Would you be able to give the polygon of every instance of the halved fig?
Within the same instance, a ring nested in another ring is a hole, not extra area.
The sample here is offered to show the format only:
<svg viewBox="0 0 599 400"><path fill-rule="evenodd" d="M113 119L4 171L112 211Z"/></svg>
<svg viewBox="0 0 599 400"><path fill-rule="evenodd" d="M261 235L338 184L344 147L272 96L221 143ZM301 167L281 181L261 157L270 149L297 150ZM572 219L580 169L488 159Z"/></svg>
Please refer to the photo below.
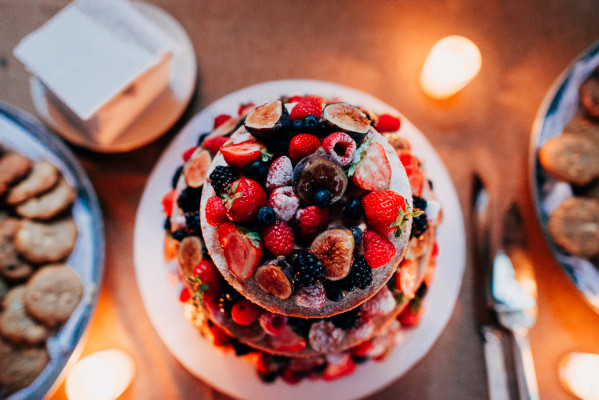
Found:
<svg viewBox="0 0 599 400"><path fill-rule="evenodd" d="M332 103L324 107L322 117L326 123L338 129L346 132L359 144L370 130L371 126L371 122L367 115L361 110L359 108L347 103Z"/></svg>
<svg viewBox="0 0 599 400"><path fill-rule="evenodd" d="M196 236L186 236L181 242L177 251L177 260L181 269L185 276L193 277L193 272L196 265L203 259L202 248L203 244L201 239Z"/></svg>
<svg viewBox="0 0 599 400"><path fill-rule="evenodd" d="M257 268L255 275L256 284L265 292L281 299L286 299L290 297L293 290L292 281L286 272L277 265L272 263L268 263Z"/></svg>
<svg viewBox="0 0 599 400"><path fill-rule="evenodd" d="M190 160L184 167L184 175L186 183L191 187L197 188L203 185L206 180L207 174L212 160L212 156L208 150L198 147L197 153L193 154Z"/></svg>
<svg viewBox="0 0 599 400"><path fill-rule="evenodd" d="M246 118L244 124L247 130L255 136L259 138L272 138L289 125L290 121L289 113L283 104L281 100L274 100L255 108Z"/></svg>
<svg viewBox="0 0 599 400"><path fill-rule="evenodd" d="M308 251L319 259L323 264L325 268L325 278L332 281L340 280L346 277L351 269L353 253L355 246L354 238L351 230L343 228L333 228L324 231L315 238L310 246Z"/></svg>
<svg viewBox="0 0 599 400"><path fill-rule="evenodd" d="M293 174L293 186L296 193L300 199L309 204L314 204L314 198L317 192L323 189L329 190L332 196L330 204L333 204L341 198L347 189L348 179L346 174L341 165L331 157L323 152L318 151L305 157L295 166Z"/></svg>

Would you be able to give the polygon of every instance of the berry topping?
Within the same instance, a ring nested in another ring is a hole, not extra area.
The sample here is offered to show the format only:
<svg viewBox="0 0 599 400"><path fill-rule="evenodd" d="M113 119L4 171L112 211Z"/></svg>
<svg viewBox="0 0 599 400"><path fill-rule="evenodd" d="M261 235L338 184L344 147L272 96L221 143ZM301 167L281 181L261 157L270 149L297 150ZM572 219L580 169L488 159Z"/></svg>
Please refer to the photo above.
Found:
<svg viewBox="0 0 599 400"><path fill-rule="evenodd" d="M248 140L246 141L225 146L220 149L226 162L233 167L242 170L247 166L253 162L260 159L268 159L268 155L266 152L266 148L263 144L256 140Z"/></svg>
<svg viewBox="0 0 599 400"><path fill-rule="evenodd" d="M363 254L368 264L373 268L378 268L390 262L396 252L395 246L393 244L386 236L373 230L365 230L363 237Z"/></svg>
<svg viewBox="0 0 599 400"><path fill-rule="evenodd" d="M411 237L421 238L424 233L428 230L429 226L427 218L427 215L423 213L413 218L411 233Z"/></svg>
<svg viewBox="0 0 599 400"><path fill-rule="evenodd" d="M334 325L336 327L345 330L350 330L358 327L361 321L361 313L359 308L355 308L351 310L334 316L329 319Z"/></svg>
<svg viewBox="0 0 599 400"><path fill-rule="evenodd" d="M355 256L350 270L348 276L343 279L340 283L342 287L345 291L350 292L356 289L361 289L363 290L369 287L372 283L372 268L368 264L363 255L359 254Z"/></svg>
<svg viewBox="0 0 599 400"><path fill-rule="evenodd" d="M212 336L212 341L215 346L220 347L227 345L230 342L231 338L224 330L216 325L212 325L208 328Z"/></svg>
<svg viewBox="0 0 599 400"><path fill-rule="evenodd" d="M245 176L250 179L252 179L262 184L265 182L268 173L269 167L268 163L261 160L258 160L251 163L246 167L245 172Z"/></svg>
<svg viewBox="0 0 599 400"><path fill-rule="evenodd" d="M356 107L347 103L332 103L334 104L329 104L324 108L322 117L327 124L337 130L347 132L357 143L361 143L363 139L370 129L370 121L367 116L363 111Z"/></svg>
<svg viewBox="0 0 599 400"><path fill-rule="evenodd" d="M348 179L343 167L331 157L320 150L303 158L296 165L293 172L293 181L294 189L300 199L309 204L314 204L316 193L322 189L326 189L330 191L332 196L331 203L337 202L343 195L347 189Z"/></svg>
<svg viewBox="0 0 599 400"><path fill-rule="evenodd" d="M286 325L283 330L281 334L274 336L267 336L267 344L275 350L284 351L295 352L300 351L306 347L306 340L302 337L295 333L293 329L288 325Z"/></svg>
<svg viewBox="0 0 599 400"><path fill-rule="evenodd" d="M163 212L167 217L170 217L173 208L174 198L176 191L177 190L173 189L167 193L162 199L161 204L162 204Z"/></svg>
<svg viewBox="0 0 599 400"><path fill-rule="evenodd" d="M228 189L229 185L239 178L238 174L235 170L230 167L224 166L218 166L210 173L209 178L214 189L214 190L218 196L222 196Z"/></svg>
<svg viewBox="0 0 599 400"><path fill-rule="evenodd" d="M242 298L234 304L231 310L231 316L234 322L240 325L249 325L259 317L260 311L259 307L253 303L244 298Z"/></svg>
<svg viewBox="0 0 599 400"><path fill-rule="evenodd" d="M402 312L399 316L398 319L402 326L407 327L413 327L419 324L422 317L422 304L420 299L413 299L409 304Z"/></svg>
<svg viewBox="0 0 599 400"><path fill-rule="evenodd" d="M327 381L331 381L351 374L355 371L356 367L355 363L349 354L345 354L342 362L335 364L329 363L325 369L322 374L323 379Z"/></svg>
<svg viewBox="0 0 599 400"><path fill-rule="evenodd" d="M287 316L279 314L272 313L268 311L263 310L259 318L259 324L268 335L276 336L282 334L287 324Z"/></svg>
<svg viewBox="0 0 599 400"><path fill-rule="evenodd" d="M184 213L198 211L201 199L202 188L197 188L187 187L182 190L177 199L177 205Z"/></svg>
<svg viewBox="0 0 599 400"><path fill-rule="evenodd" d="M323 284L319 281L317 284L310 286L302 287L297 291L295 299L296 304L302 307L304 307L316 309L322 307L324 304L326 299L326 295Z"/></svg>
<svg viewBox="0 0 599 400"><path fill-rule="evenodd" d="M334 302L338 302L344 299L347 293L343 290L338 281L333 281L325 280L323 285L324 287L327 299Z"/></svg>
<svg viewBox="0 0 599 400"><path fill-rule="evenodd" d="M183 161L186 162L189 160L195 151L197 147L198 146L192 146L183 152L182 157Z"/></svg>
<svg viewBox="0 0 599 400"><path fill-rule="evenodd" d="M194 287L194 299L200 301L209 298L216 298L221 291L223 280L215 265L210 260L203 260L196 265L193 271L193 277L188 277L188 279Z"/></svg>
<svg viewBox="0 0 599 400"><path fill-rule="evenodd" d="M266 293L282 299L286 299L290 297L293 290L292 283L291 272L288 268L284 270L274 263L268 263L263 265L262 265L256 270L255 277L256 284Z"/></svg>
<svg viewBox="0 0 599 400"><path fill-rule="evenodd" d="M362 202L367 222L370 227L381 233L386 233L395 232L397 237L401 234L407 222L412 214L411 209L407 204L404 197L396 192L392 191L379 191L372 192L363 197Z"/></svg>
<svg viewBox="0 0 599 400"><path fill-rule="evenodd" d="M263 229L262 234L264 245L274 256L289 256L293 250L294 242L293 230L291 228L286 222L278 221L276 223ZM272 211L273 217L274 215L274 211Z"/></svg>
<svg viewBox="0 0 599 400"><path fill-rule="evenodd" d="M201 235L201 223L199 210L195 210L197 211L193 211L185 213L186 231L191 235L197 235L197 236Z"/></svg>
<svg viewBox="0 0 599 400"><path fill-rule="evenodd" d="M424 184L424 175L419 161L410 150L402 150L397 151L400 161L404 167L410 183L413 194L417 196L420 196L422 192Z"/></svg>
<svg viewBox="0 0 599 400"><path fill-rule="evenodd" d="M427 200L421 197L417 196L413 196L413 208L417 210L425 211L427 207Z"/></svg>
<svg viewBox="0 0 599 400"><path fill-rule="evenodd" d="M381 316L385 315L389 313L394 310L397 304L395 299L391 291L386 286L382 286L384 287L373 297L361 306L361 311L370 317Z"/></svg>
<svg viewBox="0 0 599 400"><path fill-rule="evenodd" d="M250 278L253 274L261 260L263 253L263 246L259 235L255 232L240 228L229 222L219 225L217 232L218 239L225 256L229 269L238 279L243 280Z"/></svg>
<svg viewBox="0 0 599 400"><path fill-rule="evenodd" d="M361 199L354 197L348 199L343 208L343 213L344 217L354 220L359 220L361 217L363 209Z"/></svg>
<svg viewBox="0 0 599 400"><path fill-rule="evenodd" d="M227 211L225 207L221 198L217 196L213 196L208 199L205 212L207 223L213 226L218 226L223 223L228 222Z"/></svg>
<svg viewBox="0 0 599 400"><path fill-rule="evenodd" d="M218 128L220 126L232 118L230 115L226 114L220 114L216 116L214 120L214 129Z"/></svg>
<svg viewBox="0 0 599 400"><path fill-rule="evenodd" d="M363 233L360 227L356 226L352 226L349 228L352 233L354 238L354 242L357 247L361 241L363 237Z"/></svg>
<svg viewBox="0 0 599 400"><path fill-rule="evenodd" d="M307 116L301 120L301 129L306 132L310 133L314 132L318 129L319 125L319 120L316 116L312 115Z"/></svg>
<svg viewBox="0 0 599 400"><path fill-rule="evenodd" d="M328 208L330 205L332 199L332 195L331 192L327 189L322 189L317 192L316 193L314 197L314 201L316 205L317 206L321 208Z"/></svg>
<svg viewBox="0 0 599 400"><path fill-rule="evenodd" d="M326 279L334 281L342 279L347 276L352 264L352 258L355 246L354 244L353 235L349 229L340 227L325 230L318 235L312 242L308 250L309 253L317 257L322 263L325 269L325 275Z"/></svg>
<svg viewBox="0 0 599 400"><path fill-rule="evenodd" d="M328 209L322 209L316 206L309 206L302 209L298 209L295 216L296 220L296 224L300 234L303 236L310 237L315 235L327 227L329 220L329 213Z"/></svg>
<svg viewBox="0 0 599 400"><path fill-rule="evenodd" d="M267 198L265 192L257 182L247 178L240 178L231 184L229 189L224 197L224 204L227 210L227 214L230 220L236 222L248 222L255 218L259 210L263 207L267 205Z"/></svg>
<svg viewBox="0 0 599 400"><path fill-rule="evenodd" d="M292 138L289 144L289 157L294 164L298 163L301 159L315 152L321 145L321 140L317 136L310 134L306 133L302 133L297 135Z"/></svg>
<svg viewBox="0 0 599 400"><path fill-rule="evenodd" d="M255 104L250 102L250 103L241 104L238 108L238 115L241 116L242 116L247 113L255 107Z"/></svg>
<svg viewBox="0 0 599 400"><path fill-rule="evenodd" d="M286 156L280 156L272 162L268 170L268 173L266 179L266 188L268 191L272 191L277 188L290 185L292 181L293 167L290 158Z"/></svg>
<svg viewBox="0 0 599 400"><path fill-rule="evenodd" d="M217 136L205 140L202 145L209 150L212 155L216 155L225 142L229 139L229 137L221 136Z"/></svg>
<svg viewBox="0 0 599 400"><path fill-rule="evenodd" d="M191 298L191 292L185 287L183 287L180 293L179 298L180 302L184 303L190 300Z"/></svg>
<svg viewBox="0 0 599 400"><path fill-rule="evenodd" d="M316 118L320 118L322 111L324 100L320 97L311 95L303 98L294 106L290 113L291 120L302 119L309 115L315 116Z"/></svg>
<svg viewBox="0 0 599 400"><path fill-rule="evenodd" d="M418 261L405 259L401 263L395 277L395 288L401 292L405 298L413 298L418 288L420 274Z"/></svg>
<svg viewBox="0 0 599 400"><path fill-rule="evenodd" d="M371 191L387 190L390 185L392 171L383 145L377 142L370 142L365 152L362 145L359 150L361 156L358 162L350 167L349 174L352 175L352 181L359 187Z"/></svg>
<svg viewBox="0 0 599 400"><path fill-rule="evenodd" d="M381 133L388 132L395 132L399 130L401 125L401 121L400 118L389 114L380 114L378 118L376 125L377 131Z"/></svg>
<svg viewBox="0 0 599 400"><path fill-rule="evenodd" d="M290 221L294 216L299 206L300 201L291 186L284 186L276 189L271 193L269 203L274 210L278 218L283 221Z"/></svg>
<svg viewBox="0 0 599 400"><path fill-rule="evenodd" d="M262 207L258 212L257 217L258 223L262 226L266 227L271 225L275 222L276 218L276 214L273 208L271 207Z"/></svg>
<svg viewBox="0 0 599 400"><path fill-rule="evenodd" d="M341 343L345 336L345 332L341 329L336 327L332 322L324 320L312 324L309 334L309 340L313 349L320 352L330 352L336 348Z"/></svg>
<svg viewBox="0 0 599 400"><path fill-rule="evenodd" d="M302 125L303 119L298 119L291 121L291 129L292 133L297 134L301 133L303 131L303 127Z"/></svg>
<svg viewBox="0 0 599 400"><path fill-rule="evenodd" d="M323 140L322 144L327 154L331 156L343 166L346 166L352 162L356 148L356 143L348 134L341 132L336 132L329 135Z"/></svg>
<svg viewBox="0 0 599 400"><path fill-rule="evenodd" d="M325 269L322 263L318 258L311 254L304 253L300 253L292 259L293 275L294 283L300 286L311 286L323 281L325 274Z"/></svg>

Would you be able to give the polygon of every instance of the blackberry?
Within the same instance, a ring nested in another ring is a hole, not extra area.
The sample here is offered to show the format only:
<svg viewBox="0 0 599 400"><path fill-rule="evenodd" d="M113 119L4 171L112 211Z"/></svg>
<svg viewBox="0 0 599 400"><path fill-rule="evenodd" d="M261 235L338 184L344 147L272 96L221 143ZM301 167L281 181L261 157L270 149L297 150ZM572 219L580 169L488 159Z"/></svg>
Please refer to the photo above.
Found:
<svg viewBox="0 0 599 400"><path fill-rule="evenodd" d="M201 228L200 215L199 210L191 212L185 213L186 224L186 228L187 232L191 235L195 235L200 236L201 234Z"/></svg>
<svg viewBox="0 0 599 400"><path fill-rule="evenodd" d="M428 290L428 286L427 284L423 282L419 287L415 294L415 297L422 299L424 298Z"/></svg>
<svg viewBox="0 0 599 400"><path fill-rule="evenodd" d="M237 301L241 297L239 293L229 285L225 285L222 290L218 298L218 305L221 312L226 313L230 313L233 306Z"/></svg>
<svg viewBox="0 0 599 400"><path fill-rule="evenodd" d="M324 280L325 270L322 263L318 258L311 254L305 253L301 253L292 260L293 271L293 277L295 284L303 287L308 286L312 286L320 281Z"/></svg>
<svg viewBox="0 0 599 400"><path fill-rule="evenodd" d="M258 371L259 378L260 378L262 382L267 383L273 383L276 379L278 375L277 372L262 372Z"/></svg>
<svg viewBox="0 0 599 400"><path fill-rule="evenodd" d="M187 235L186 231L181 229L171 233L172 238L177 241L182 241Z"/></svg>
<svg viewBox="0 0 599 400"><path fill-rule="evenodd" d="M198 211L200 204L202 189L202 187L198 188L187 187L182 190L177 200L177 204L180 209L185 213Z"/></svg>
<svg viewBox="0 0 599 400"><path fill-rule="evenodd" d="M429 227L426 214L422 214L417 217L413 218L411 234L411 237L419 238L427 231Z"/></svg>
<svg viewBox="0 0 599 400"><path fill-rule="evenodd" d="M325 280L323 284L325 291L327 299L334 302L338 302L344 299L346 295L346 293L342 288L338 282L333 281Z"/></svg>
<svg viewBox="0 0 599 400"><path fill-rule="evenodd" d="M372 284L372 269L366 261L363 255L359 254L354 257L351 268L347 277L343 278L340 282L341 287L348 292L352 291L357 288L364 290Z"/></svg>
<svg viewBox="0 0 599 400"><path fill-rule="evenodd" d="M313 322L317 322L317 320L294 317L288 317L288 323L292 330L300 336L305 337L309 336L310 329Z"/></svg>
<svg viewBox="0 0 599 400"><path fill-rule="evenodd" d="M425 211L427 206L427 202L424 198L417 196L413 196L413 208L419 210Z"/></svg>
<svg viewBox="0 0 599 400"><path fill-rule="evenodd" d="M359 309L355 307L355 309L330 317L330 321L338 328L345 330L350 330L357 327L361 320L361 314Z"/></svg>
<svg viewBox="0 0 599 400"><path fill-rule="evenodd" d="M183 170L183 165L180 165L175 172L172 178L171 183L172 188L174 188L176 187L181 174Z"/></svg>
<svg viewBox="0 0 599 400"><path fill-rule="evenodd" d="M230 167L226 166L217 166L210 174L209 178L213 187L215 191L218 196L222 196L226 191L229 185L240 177L235 170Z"/></svg>
<svg viewBox="0 0 599 400"><path fill-rule="evenodd" d="M231 340L231 344L235 352L236 356L242 356L247 354L253 351L253 349L247 345L238 341L239 340Z"/></svg>

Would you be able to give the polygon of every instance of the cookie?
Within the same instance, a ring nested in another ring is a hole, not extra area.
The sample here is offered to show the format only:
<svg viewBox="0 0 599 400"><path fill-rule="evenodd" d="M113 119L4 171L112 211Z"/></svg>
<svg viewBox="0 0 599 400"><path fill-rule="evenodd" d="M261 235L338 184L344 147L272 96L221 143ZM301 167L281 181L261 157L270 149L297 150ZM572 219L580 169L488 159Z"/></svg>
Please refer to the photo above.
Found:
<svg viewBox="0 0 599 400"><path fill-rule="evenodd" d="M76 196L75 190L61 177L57 184L49 191L37 197L32 198L16 206L15 209L16 213L25 218L46 220L54 217L63 212L66 208L72 204Z"/></svg>
<svg viewBox="0 0 599 400"><path fill-rule="evenodd" d="M545 170L555 178L561 180L579 185L585 185L599 175L599 146L592 140L582 135L566 134L561 135L550 139L539 149L539 161Z"/></svg>
<svg viewBox="0 0 599 400"><path fill-rule="evenodd" d="M55 185L59 177L59 170L51 163L42 159L41 161L34 162L28 175L21 181L9 190L5 200L8 205L15 205L46 191Z"/></svg>
<svg viewBox="0 0 599 400"><path fill-rule="evenodd" d="M591 120L585 117L581 114L576 114L569 121L564 128L563 133L574 134L583 136L587 137L593 140L599 147L599 122Z"/></svg>
<svg viewBox="0 0 599 400"><path fill-rule="evenodd" d="M0 334L13 343L21 343L34 344L41 343L47 339L51 333L51 329L36 321L27 313L24 302L26 287L22 284L11 289L7 294L3 302L4 308L0 316Z"/></svg>
<svg viewBox="0 0 599 400"><path fill-rule="evenodd" d="M0 385L5 387L11 392L27 387L37 378L49 362L50 358L48 352L44 346L17 346L5 341L0 338Z"/></svg>
<svg viewBox="0 0 599 400"><path fill-rule="evenodd" d="M28 313L38 320L49 326L55 326L64 322L68 319L79 303L83 294L83 285L79 277L72 268L63 264L55 264L40 268L30 279L27 283L24 300Z"/></svg>
<svg viewBox="0 0 599 400"><path fill-rule="evenodd" d="M0 275L10 281L20 281L29 277L33 271L33 267L27 262L20 257L14 245L14 240L17 230L19 229L20 223L18 219L9 217L0 221Z"/></svg>
<svg viewBox="0 0 599 400"><path fill-rule="evenodd" d="M593 118L599 118L599 73L596 69L579 88L579 95L580 103L587 115Z"/></svg>
<svg viewBox="0 0 599 400"><path fill-rule="evenodd" d="M27 157L15 152L6 152L0 159L0 195L3 195L13 183L25 176L33 163Z"/></svg>
<svg viewBox="0 0 599 400"><path fill-rule="evenodd" d="M2 302L9 290L8 284L4 281L4 279L0 277L0 310L2 309L2 305L1 307Z"/></svg>
<svg viewBox="0 0 599 400"><path fill-rule="evenodd" d="M550 233L555 243L571 254L586 257L591 257L599 254L599 201L595 199L584 198L580 197L572 197L566 199L551 213L548 224Z"/></svg>
<svg viewBox="0 0 599 400"><path fill-rule="evenodd" d="M25 259L34 264L43 264L57 262L66 259L73 249L77 238L77 227L73 219L69 217L56 221L44 223L27 220L22 220L15 237L15 248Z"/></svg>

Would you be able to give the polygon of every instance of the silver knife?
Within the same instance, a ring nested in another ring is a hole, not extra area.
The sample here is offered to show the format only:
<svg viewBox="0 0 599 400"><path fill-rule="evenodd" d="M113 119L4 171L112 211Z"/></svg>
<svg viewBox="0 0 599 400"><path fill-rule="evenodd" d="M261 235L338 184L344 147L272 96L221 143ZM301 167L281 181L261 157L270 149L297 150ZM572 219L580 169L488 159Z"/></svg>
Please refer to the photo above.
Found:
<svg viewBox="0 0 599 400"><path fill-rule="evenodd" d="M493 281L492 292L495 299L494 307L499 323L509 330L513 336L513 345L516 376L521 400L539 400L538 388L532 354L528 337L528 330L536 323L537 309L537 290L533 266L528 256L528 243L523 224L523 220L518 206L514 203L510 207L504 219L502 248L495 255L493 265Z"/></svg>
<svg viewBox="0 0 599 400"><path fill-rule="evenodd" d="M505 358L503 346L503 336L497 326L497 322L492 308L494 301L492 294L492 267L490 237L490 226L489 195L481 179L475 174L472 184L472 214L471 214L473 261L476 267L475 276L475 289L477 293L477 317L483 341L485 362L487 371L487 383L489 399L494 400L510 400L508 381L505 365Z"/></svg>

